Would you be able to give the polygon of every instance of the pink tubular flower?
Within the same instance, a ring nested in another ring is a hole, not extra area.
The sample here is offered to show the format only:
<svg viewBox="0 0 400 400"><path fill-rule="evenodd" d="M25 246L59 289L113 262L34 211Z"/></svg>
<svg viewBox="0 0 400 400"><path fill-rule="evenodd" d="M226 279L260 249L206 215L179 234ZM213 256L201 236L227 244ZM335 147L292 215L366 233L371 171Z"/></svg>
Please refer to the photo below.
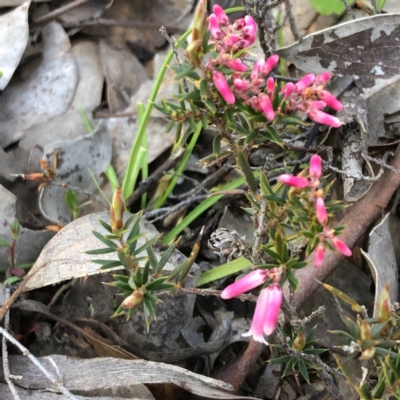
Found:
<svg viewBox="0 0 400 400"><path fill-rule="evenodd" d="M325 253L325 248L323 244L321 243L319 243L316 248L315 250L314 261L316 267L319 268L322 266Z"/></svg>
<svg viewBox="0 0 400 400"><path fill-rule="evenodd" d="M284 94L284 98L285 100L290 96L294 89L294 84L292 82L288 82L290 83L285 84L281 91L278 93L283 94Z"/></svg>
<svg viewBox="0 0 400 400"><path fill-rule="evenodd" d="M267 88L268 94L273 95L275 91L275 82L274 78L270 77L267 81Z"/></svg>
<svg viewBox="0 0 400 400"><path fill-rule="evenodd" d="M278 62L279 60L279 56L277 55L272 55L266 60L261 69L261 71L262 75L266 76L267 75L272 71Z"/></svg>
<svg viewBox="0 0 400 400"><path fill-rule="evenodd" d="M229 68L239 72L243 72L247 71L247 67L246 65L242 63L241 59L237 58L238 59L228 59L226 62L226 66Z"/></svg>
<svg viewBox="0 0 400 400"><path fill-rule="evenodd" d="M337 128L341 126L342 122L337 118L322 111L315 109L311 109L307 114L310 119L318 123L329 126Z"/></svg>
<svg viewBox="0 0 400 400"><path fill-rule="evenodd" d="M321 74L316 76L315 81L315 83L320 84L324 84L329 81L331 77L331 73L327 71Z"/></svg>
<svg viewBox="0 0 400 400"><path fill-rule="evenodd" d="M229 52L233 47L239 40L239 37L236 35L231 35L228 37L224 38L223 43L223 48L227 51Z"/></svg>
<svg viewBox="0 0 400 400"><path fill-rule="evenodd" d="M264 323L264 334L268 336L272 334L275 329L278 319L279 315L279 311L282 303L282 290L279 284L275 283L264 289L267 293L267 297L266 301L267 305Z"/></svg>
<svg viewBox="0 0 400 400"><path fill-rule="evenodd" d="M313 83L315 79L315 75L313 74L308 74L301 78L294 86L294 91L299 94L300 94L309 86Z"/></svg>
<svg viewBox="0 0 400 400"><path fill-rule="evenodd" d="M212 77L213 82L216 88L223 98L228 104L234 104L235 102L235 97L231 90L225 77L222 73L218 71L214 71Z"/></svg>
<svg viewBox="0 0 400 400"><path fill-rule="evenodd" d="M212 36L217 40L219 40L223 38L224 36L224 34L220 28L218 20L216 15L215 14L211 14L209 17L209 29Z"/></svg>
<svg viewBox="0 0 400 400"><path fill-rule="evenodd" d="M352 252L347 246L340 238L336 237L335 237L331 239L334 246L339 252L348 257L352 255Z"/></svg>
<svg viewBox="0 0 400 400"><path fill-rule="evenodd" d="M255 39L255 37L257 29L257 25L255 21L251 16L247 15L244 18L246 26L242 28L242 32L244 35L243 37L246 39Z"/></svg>
<svg viewBox="0 0 400 400"><path fill-rule="evenodd" d="M239 91L245 91L249 88L249 84L247 81L240 78L235 78L233 82L235 89Z"/></svg>
<svg viewBox="0 0 400 400"><path fill-rule="evenodd" d="M269 121L273 121L275 118L275 113L273 108L272 103L268 95L264 94L261 94L257 97L259 97L259 105Z"/></svg>
<svg viewBox="0 0 400 400"><path fill-rule="evenodd" d="M318 100L320 101L307 101L309 110L307 111L311 111L313 109L320 110L326 107L327 105L324 101Z"/></svg>
<svg viewBox="0 0 400 400"><path fill-rule="evenodd" d="M310 161L309 174L311 178L318 179L322 176L322 160L320 156L316 154L315 154L311 157Z"/></svg>
<svg viewBox="0 0 400 400"><path fill-rule="evenodd" d="M262 67L264 66L265 62L265 60L264 59L260 59L254 64L253 69L250 78L252 82L258 79L260 75Z"/></svg>
<svg viewBox="0 0 400 400"><path fill-rule="evenodd" d="M326 90L321 90L319 93L319 98L324 102L331 108L334 110L339 111L340 111L344 108L342 104L333 94Z"/></svg>
<svg viewBox="0 0 400 400"><path fill-rule="evenodd" d="M222 7L217 4L216 3L213 7L213 12L216 16L218 20L219 23L224 26L228 26L230 22L229 18L224 11Z"/></svg>
<svg viewBox="0 0 400 400"><path fill-rule="evenodd" d="M323 226L324 226L327 224L328 220L328 215L325 206L324 200L322 197L318 197L316 201L316 216L319 223Z"/></svg>
<svg viewBox="0 0 400 400"><path fill-rule="evenodd" d="M268 270L256 269L258 270L253 271L249 273L245 276L232 284L228 286L222 291L221 296L222 299L230 299L242 294L261 285L265 283L268 278L269 273Z"/></svg>
<svg viewBox="0 0 400 400"><path fill-rule="evenodd" d="M302 189L309 187L309 182L307 178L300 177L286 174L283 174L279 176L279 180L283 183L289 186L292 186L297 188Z"/></svg>

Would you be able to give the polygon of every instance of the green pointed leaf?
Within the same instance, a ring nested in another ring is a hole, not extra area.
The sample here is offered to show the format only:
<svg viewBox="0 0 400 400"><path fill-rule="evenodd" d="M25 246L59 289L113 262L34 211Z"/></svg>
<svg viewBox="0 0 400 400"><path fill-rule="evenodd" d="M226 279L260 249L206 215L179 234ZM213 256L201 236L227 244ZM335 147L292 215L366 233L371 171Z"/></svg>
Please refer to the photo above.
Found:
<svg viewBox="0 0 400 400"><path fill-rule="evenodd" d="M147 255L148 253L150 263L152 268L155 270L158 264L157 257L155 252L152 246L151 246L147 248Z"/></svg>
<svg viewBox="0 0 400 400"><path fill-rule="evenodd" d="M299 281L298 283L298 279L295 275L292 270L287 270L287 275L289 283L294 291L296 291L298 287Z"/></svg>
<svg viewBox="0 0 400 400"><path fill-rule="evenodd" d="M96 260L91 261L97 263L101 265L101 269L108 269L118 267L122 265L120 261L115 261L97 260ZM102 263L99 262L102 261Z"/></svg>
<svg viewBox="0 0 400 400"><path fill-rule="evenodd" d="M149 278L150 262L149 260L148 262L146 262L144 269L143 267L142 280L142 284L145 285L147 284Z"/></svg>
<svg viewBox="0 0 400 400"><path fill-rule="evenodd" d="M268 362L272 364L276 364L287 363L291 358L291 356L290 355L287 355L283 356L268 360Z"/></svg>
<svg viewBox="0 0 400 400"><path fill-rule="evenodd" d="M116 249L110 248L106 247L108 248L103 248L94 250L90 250L86 252L86 254L93 255L103 254L112 253L116 251Z"/></svg>
<svg viewBox="0 0 400 400"><path fill-rule="evenodd" d="M8 242L4 239L0 238L0 247L8 247L10 246Z"/></svg>
<svg viewBox="0 0 400 400"><path fill-rule="evenodd" d="M301 374L308 384L309 383L310 383L308 371L305 362L304 364L304 360L300 359L299 361L298 359L298 364L299 370Z"/></svg>
<svg viewBox="0 0 400 400"><path fill-rule="evenodd" d="M118 246L113 242L112 241L107 239L102 235L98 232L94 231L92 231L93 235L102 242L108 247L113 249L116 250Z"/></svg>

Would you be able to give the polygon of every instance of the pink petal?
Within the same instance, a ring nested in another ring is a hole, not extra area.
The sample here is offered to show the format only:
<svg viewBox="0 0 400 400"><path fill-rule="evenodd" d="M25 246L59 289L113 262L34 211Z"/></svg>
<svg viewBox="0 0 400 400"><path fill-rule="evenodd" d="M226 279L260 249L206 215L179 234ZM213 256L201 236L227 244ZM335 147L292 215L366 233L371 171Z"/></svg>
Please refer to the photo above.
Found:
<svg viewBox="0 0 400 400"><path fill-rule="evenodd" d="M257 302L251 326L249 331L241 336L253 336L253 339L264 344L268 345L264 338L264 326L268 303L268 299L269 295L266 289L262 289L260 293Z"/></svg>
<svg viewBox="0 0 400 400"><path fill-rule="evenodd" d="M244 91L248 89L249 88L249 84L246 80L239 78L235 78L233 82L235 89L239 91Z"/></svg>
<svg viewBox="0 0 400 400"><path fill-rule="evenodd" d="M273 284L262 290L267 292L267 299L265 300L267 304L264 322L264 334L268 336L272 334L275 329L278 320L280 308L282 303L282 290L279 284Z"/></svg>
<svg viewBox="0 0 400 400"><path fill-rule="evenodd" d="M209 17L209 29L212 36L217 40L221 40L224 36L224 34L220 28L218 20L215 14L211 14Z"/></svg>
<svg viewBox="0 0 400 400"><path fill-rule="evenodd" d="M315 75L313 74L309 74L302 77L294 86L295 93L302 94L305 89L313 83L315 79Z"/></svg>
<svg viewBox="0 0 400 400"><path fill-rule="evenodd" d="M315 154L311 157L310 161L309 174L311 178L319 179L322 175L322 160L320 156L316 154Z"/></svg>
<svg viewBox="0 0 400 400"><path fill-rule="evenodd" d="M232 35L225 38L224 39L222 44L225 50L228 52L232 49L235 44L239 41L239 37L236 35Z"/></svg>
<svg viewBox="0 0 400 400"><path fill-rule="evenodd" d="M261 285L267 281L269 273L268 270L257 269L257 270L251 272L242 278L232 284L228 286L222 291L221 296L222 299L230 299L240 295Z"/></svg>
<svg viewBox="0 0 400 400"><path fill-rule="evenodd" d="M269 74L274 68L278 62L279 60L279 56L277 55L273 55L267 59L264 64L261 70L261 73L265 76Z"/></svg>
<svg viewBox="0 0 400 400"><path fill-rule="evenodd" d="M324 101L320 100L321 101L308 101L306 102L307 106L307 108L310 112L312 109L316 109L319 110L324 109L327 105Z"/></svg>
<svg viewBox="0 0 400 400"><path fill-rule="evenodd" d="M316 76L315 81L315 83L320 84L324 84L329 81L331 77L331 73L329 72L325 72L321 74Z"/></svg>
<svg viewBox="0 0 400 400"><path fill-rule="evenodd" d="M328 106L337 111L342 111L343 107L342 103L331 93L330 92L325 90L321 90L319 93L319 98L325 102Z"/></svg>
<svg viewBox="0 0 400 400"><path fill-rule="evenodd" d="M279 93L282 94L284 94L284 99L287 99L293 91L294 89L294 84L292 82L288 82L282 89Z"/></svg>
<svg viewBox="0 0 400 400"><path fill-rule="evenodd" d="M217 4L216 3L213 7L213 12L216 16L218 20L218 21L221 25L228 26L230 22L229 18L224 11L222 7Z"/></svg>
<svg viewBox="0 0 400 400"><path fill-rule="evenodd" d="M264 94L261 94L257 97L259 97L259 105L269 121L273 121L275 118L275 113L273 108L272 103L268 95Z"/></svg>
<svg viewBox="0 0 400 400"><path fill-rule="evenodd" d="M280 175L278 179L283 183L289 186L292 186L297 188L302 189L309 187L309 183L308 179L301 177L285 174L281 175Z"/></svg>
<svg viewBox="0 0 400 400"><path fill-rule="evenodd" d="M325 248L323 244L321 243L319 243L316 248L315 250L314 261L316 267L319 268L322 266L324 258L325 252Z"/></svg>
<svg viewBox="0 0 400 400"><path fill-rule="evenodd" d="M270 77L267 81L267 90L269 95L273 95L275 91L275 82L274 78Z"/></svg>
<svg viewBox="0 0 400 400"><path fill-rule="evenodd" d="M316 201L316 216L319 223L323 226L324 226L327 224L328 220L328 215L325 206L324 200L322 197L318 197Z"/></svg>
<svg viewBox="0 0 400 400"><path fill-rule="evenodd" d="M216 88L219 92L225 101L229 104L234 104L235 102L235 97L231 90L225 77L222 73L218 71L214 71L212 77L213 82Z"/></svg>
<svg viewBox="0 0 400 400"><path fill-rule="evenodd" d="M332 242L335 248L344 255L348 257L352 255L352 252L347 246L340 238L336 237L335 236L332 240Z"/></svg>
<svg viewBox="0 0 400 400"><path fill-rule="evenodd" d="M227 67L239 72L243 72L247 71L247 67L246 65L242 63L241 59L237 58L238 59L227 59L225 63Z"/></svg>
<svg viewBox="0 0 400 400"><path fill-rule="evenodd" d="M242 28L243 38L246 39L255 39L257 29L257 25L255 21L251 16L247 15L246 15L244 19L246 24L246 26Z"/></svg>
<svg viewBox="0 0 400 400"><path fill-rule="evenodd" d="M263 59L259 59L254 65L250 78L252 82L256 81L259 77L261 72L261 70L265 63L265 60Z"/></svg>
<svg viewBox="0 0 400 400"><path fill-rule="evenodd" d="M316 109L312 109L307 114L310 119L318 123L329 126L337 128L341 126L342 122L337 118L322 111Z"/></svg>

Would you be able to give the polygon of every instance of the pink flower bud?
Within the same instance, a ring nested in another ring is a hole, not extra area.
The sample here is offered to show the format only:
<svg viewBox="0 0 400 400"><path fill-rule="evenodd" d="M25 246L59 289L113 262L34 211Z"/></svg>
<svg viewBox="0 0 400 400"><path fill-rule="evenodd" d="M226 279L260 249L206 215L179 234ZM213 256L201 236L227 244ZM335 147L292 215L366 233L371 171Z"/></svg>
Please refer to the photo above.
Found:
<svg viewBox="0 0 400 400"><path fill-rule="evenodd" d="M235 102L235 97L231 90L225 77L222 73L218 71L214 71L212 77L213 82L216 88L221 95L224 100L229 104L234 104Z"/></svg>
<svg viewBox="0 0 400 400"><path fill-rule="evenodd" d="M217 4L216 3L213 7L213 12L216 16L218 20L219 23L224 26L228 26L230 23L229 17L226 14L222 8L222 7Z"/></svg>
<svg viewBox="0 0 400 400"><path fill-rule="evenodd" d="M257 29L257 25L255 21L251 16L247 15L246 15L244 19L246 24L246 26L242 28L243 38L246 39L255 39L255 37Z"/></svg>
<svg viewBox="0 0 400 400"><path fill-rule="evenodd" d="M322 160L320 156L316 154L314 154L311 158L310 160L309 175L311 178L318 179L322 176Z"/></svg>
<svg viewBox="0 0 400 400"><path fill-rule="evenodd" d="M315 81L315 83L320 84L324 84L329 81L331 77L331 73L329 72L325 72L321 74L316 76Z"/></svg>
<svg viewBox="0 0 400 400"><path fill-rule="evenodd" d="M352 252L347 246L340 238L336 237L335 236L332 240L332 243L337 250L344 255L348 257L352 255Z"/></svg>
<svg viewBox="0 0 400 400"><path fill-rule="evenodd" d="M221 296L222 299L230 299L240 295L263 284L267 281L269 273L268 270L258 269L249 273L245 276L234 283L228 286L222 291Z"/></svg>
<svg viewBox="0 0 400 400"><path fill-rule="evenodd" d="M218 20L215 14L211 14L209 18L209 29L212 36L217 40L221 40L224 36L224 34L220 28Z"/></svg>
<svg viewBox="0 0 400 400"><path fill-rule="evenodd" d="M240 78L235 78L233 82L235 89L239 91L246 91L249 87L249 83L245 80Z"/></svg>
<svg viewBox="0 0 400 400"><path fill-rule="evenodd" d="M262 75L266 76L267 75L272 71L278 62L279 60L279 56L277 55L273 55L267 59L263 65L261 69L261 71Z"/></svg>
<svg viewBox="0 0 400 400"><path fill-rule="evenodd" d="M195 14L193 21L192 40L193 41L198 40L202 41L205 34L206 29L207 25L207 15L208 17L207 8L207 0L200 0L197 6Z"/></svg>
<svg viewBox="0 0 400 400"><path fill-rule="evenodd" d="M222 44L224 49L228 52L232 49L234 45L238 42L239 38L237 35L232 35L225 38L224 39Z"/></svg>
<svg viewBox="0 0 400 400"><path fill-rule="evenodd" d="M285 84L281 91L280 90L279 94L284 94L284 98L285 100L290 96L294 89L294 84L291 82L287 82L289 83Z"/></svg>
<svg viewBox="0 0 400 400"><path fill-rule="evenodd" d="M237 58L238 59L227 59L225 63L227 67L234 70L239 72L243 72L247 71L247 67L246 65L242 63L241 59Z"/></svg>
<svg viewBox="0 0 400 400"><path fill-rule="evenodd" d="M328 215L325 206L324 200L322 197L318 197L316 201L316 216L319 223L323 226L324 226L327 224L328 220Z"/></svg>
<svg viewBox="0 0 400 400"><path fill-rule="evenodd" d="M269 95L273 96L273 95L275 91L275 81L271 76L267 81L267 90Z"/></svg>
<svg viewBox="0 0 400 400"><path fill-rule="evenodd" d="M319 93L319 98L325 102L328 106L337 111L342 111L343 107L342 103L331 93L330 92L325 90L321 90Z"/></svg>
<svg viewBox="0 0 400 400"><path fill-rule="evenodd" d="M315 75L313 74L308 74L301 78L294 86L294 91L298 94L302 94L305 89L313 83L315 79Z"/></svg>
<svg viewBox="0 0 400 400"><path fill-rule="evenodd" d="M125 208L125 202L122 194L122 190L119 185L115 190L110 208L111 226L113 233L118 233L124 227L123 216Z"/></svg>
<svg viewBox="0 0 400 400"><path fill-rule="evenodd" d="M135 291L129 296L124 299L120 306L124 309L130 309L136 307L141 303L143 298L143 294L137 291Z"/></svg>
<svg viewBox="0 0 400 400"><path fill-rule="evenodd" d="M314 261L316 267L319 268L322 266L325 253L325 248L323 244L321 243L319 243L316 248L315 250Z"/></svg>
<svg viewBox="0 0 400 400"><path fill-rule="evenodd" d="M267 298L266 300L267 304L265 317L264 324L264 334L268 336L272 334L275 329L278 319L279 315L279 311L282 303L282 290L279 284L273 284L264 289L267 293Z"/></svg>
<svg viewBox="0 0 400 400"><path fill-rule="evenodd" d="M259 77L261 72L261 70L265 63L265 60L263 59L259 59L254 65L250 78L252 82L256 81Z"/></svg>
<svg viewBox="0 0 400 400"><path fill-rule="evenodd" d="M312 109L307 114L310 119L318 123L329 126L337 128L341 126L342 122L337 118L322 111L316 109Z"/></svg>
<svg viewBox="0 0 400 400"><path fill-rule="evenodd" d="M289 186L292 186L297 188L302 189L309 187L309 183L308 179L301 177L285 174L279 176L279 180L283 183Z"/></svg>
<svg viewBox="0 0 400 400"><path fill-rule="evenodd" d="M259 105L269 121L273 121L275 118L275 113L273 108L272 103L268 95L264 94L261 94L257 97L259 97Z"/></svg>
<svg viewBox="0 0 400 400"><path fill-rule="evenodd" d="M309 101L305 102L307 106L308 111L312 111L310 110L315 109L319 110L324 109L327 105L324 101L320 100L321 101Z"/></svg>

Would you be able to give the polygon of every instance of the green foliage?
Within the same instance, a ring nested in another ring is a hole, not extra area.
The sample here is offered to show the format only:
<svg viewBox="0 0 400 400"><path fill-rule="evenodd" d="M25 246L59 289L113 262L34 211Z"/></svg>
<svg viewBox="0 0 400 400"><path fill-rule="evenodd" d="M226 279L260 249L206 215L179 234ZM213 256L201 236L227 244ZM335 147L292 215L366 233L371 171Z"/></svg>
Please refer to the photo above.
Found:
<svg viewBox="0 0 400 400"><path fill-rule="evenodd" d="M317 12L323 15L329 15L334 13L339 15L343 13L346 9L346 8L343 1L341 0L310 0L311 5L315 8ZM354 4L355 0L348 0L349 5L350 5Z"/></svg>

